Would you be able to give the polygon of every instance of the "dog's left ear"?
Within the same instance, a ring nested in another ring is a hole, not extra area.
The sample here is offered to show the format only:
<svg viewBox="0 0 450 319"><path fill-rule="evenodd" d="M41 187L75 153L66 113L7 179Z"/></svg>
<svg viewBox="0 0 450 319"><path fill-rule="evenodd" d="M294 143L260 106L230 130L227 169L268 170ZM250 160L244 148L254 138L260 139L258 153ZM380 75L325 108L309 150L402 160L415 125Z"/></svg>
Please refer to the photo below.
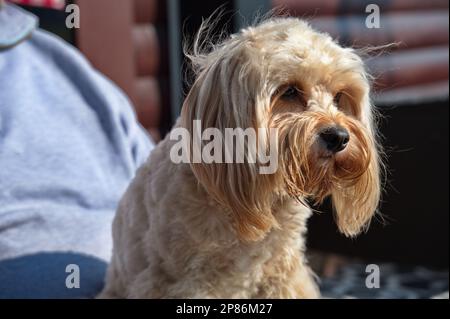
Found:
<svg viewBox="0 0 450 319"><path fill-rule="evenodd" d="M197 77L184 103L181 116L181 125L187 129L191 134L201 140L199 135L209 128L218 129L225 137L225 129L243 129L252 128L256 130L260 123L261 114L267 101L259 95L262 80L258 69L249 58L245 43L239 43L236 39L231 41L225 46L215 50L208 55L203 56ZM195 163L191 158L191 168L196 177L208 194L229 211L233 219L238 235L242 240L251 241L260 239L277 223L271 212L271 194L273 190L272 176L260 174L257 163L251 160L246 149L244 153L244 163ZM222 154L224 158L226 152L236 152L223 142ZM192 121L201 120L201 130L196 131ZM192 153L201 152L201 148L191 144ZM203 146L211 141L202 141Z"/></svg>
<svg viewBox="0 0 450 319"><path fill-rule="evenodd" d="M358 99L361 113L358 125L353 132L358 138L365 163L365 168L360 176L352 183L347 187L340 187L332 191L332 200L335 213L335 217L339 230L347 236L352 237L367 229L371 219L375 213L379 204L381 191L380 172L381 163L379 146L377 143L376 127L374 119L375 115L370 99L370 85L366 75L362 73L362 82L364 82L364 87Z"/></svg>

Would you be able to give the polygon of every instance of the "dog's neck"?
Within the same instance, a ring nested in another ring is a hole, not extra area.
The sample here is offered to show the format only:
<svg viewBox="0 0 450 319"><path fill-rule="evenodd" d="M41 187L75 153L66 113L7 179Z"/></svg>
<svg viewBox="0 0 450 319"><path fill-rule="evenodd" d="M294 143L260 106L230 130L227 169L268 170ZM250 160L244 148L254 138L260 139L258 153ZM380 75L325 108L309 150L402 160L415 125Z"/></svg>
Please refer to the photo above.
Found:
<svg viewBox="0 0 450 319"><path fill-rule="evenodd" d="M311 214L311 209L306 205L294 199L285 193L281 196L279 192L274 192L273 196L274 200L271 208L271 212L279 224L279 228L273 228L269 230L265 237L253 243L258 246L261 242L271 241L273 237L278 237L282 236L298 238L306 234L306 223ZM191 195L193 195L192 201L198 201L203 199L209 197L208 192L196 179L189 165L186 164L179 167L182 174L191 177L185 180L189 183L195 184L197 191ZM211 207L214 211L227 216L227 219L222 219L227 223L233 223L232 218L230 213L230 209L211 199L210 203ZM251 246L252 246L252 242L246 242ZM288 241L280 241L284 242L288 243Z"/></svg>

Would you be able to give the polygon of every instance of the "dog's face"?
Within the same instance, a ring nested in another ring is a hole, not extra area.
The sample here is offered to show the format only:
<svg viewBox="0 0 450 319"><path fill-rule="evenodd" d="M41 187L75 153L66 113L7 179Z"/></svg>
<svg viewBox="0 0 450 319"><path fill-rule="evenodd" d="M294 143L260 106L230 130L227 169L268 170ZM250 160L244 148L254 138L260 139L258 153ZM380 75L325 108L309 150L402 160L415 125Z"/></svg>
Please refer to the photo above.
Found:
<svg viewBox="0 0 450 319"><path fill-rule="evenodd" d="M229 39L206 55L197 54L192 58L197 65L198 76L184 104L181 123L192 132L192 120L201 119L203 128L213 127L223 130L227 128L278 128L277 142L279 167L275 174L262 175L257 172L258 163L230 164L191 164L197 178L214 198L229 208L235 219L240 237L247 240L257 240L278 223L271 207L288 197L293 197L304 203L307 198L319 203L328 195L332 196L337 224L341 232L349 236L357 234L367 225L377 206L380 194L379 163L369 95L370 87L361 59L351 49L339 47L329 36L315 32L304 22L296 19L286 18L267 21L256 27L247 29ZM261 148L269 148L267 142Z"/></svg>

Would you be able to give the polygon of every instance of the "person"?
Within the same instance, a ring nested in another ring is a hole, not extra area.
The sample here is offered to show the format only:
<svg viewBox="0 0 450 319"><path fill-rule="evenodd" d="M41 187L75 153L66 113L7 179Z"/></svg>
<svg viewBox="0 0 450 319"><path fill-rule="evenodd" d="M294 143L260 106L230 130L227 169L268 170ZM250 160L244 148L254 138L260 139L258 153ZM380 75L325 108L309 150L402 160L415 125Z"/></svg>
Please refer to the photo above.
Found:
<svg viewBox="0 0 450 319"><path fill-rule="evenodd" d="M0 298L92 298L102 289L105 270L112 249L111 224L118 201L138 168L152 151L153 143L146 131L138 124L129 100L114 84L95 70L77 50L55 36L37 28L38 19L23 9L0 0Z"/></svg>

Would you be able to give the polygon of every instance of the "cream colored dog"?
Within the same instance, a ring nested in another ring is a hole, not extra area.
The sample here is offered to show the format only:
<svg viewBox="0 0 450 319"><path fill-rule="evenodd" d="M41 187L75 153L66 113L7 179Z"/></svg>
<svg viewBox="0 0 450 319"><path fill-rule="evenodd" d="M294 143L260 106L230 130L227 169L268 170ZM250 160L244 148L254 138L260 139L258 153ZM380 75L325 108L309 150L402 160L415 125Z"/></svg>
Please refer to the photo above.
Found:
<svg viewBox="0 0 450 319"><path fill-rule="evenodd" d="M259 174L259 162L174 164L169 155L176 142L167 137L154 150L146 164L141 167L120 203L113 227L114 251L101 298L318 298L319 292L304 255L306 223L311 213L307 199L318 203L331 194L338 229L347 236L354 236L366 227L377 207L380 195L379 162L369 94L370 86L362 61L353 49L340 47L328 35L314 31L306 22L292 18L275 18L246 29L204 52L197 44L191 57L197 77L183 105L182 113L177 125L192 133L193 120L202 120L202 128L277 128L278 166L275 174Z"/></svg>

